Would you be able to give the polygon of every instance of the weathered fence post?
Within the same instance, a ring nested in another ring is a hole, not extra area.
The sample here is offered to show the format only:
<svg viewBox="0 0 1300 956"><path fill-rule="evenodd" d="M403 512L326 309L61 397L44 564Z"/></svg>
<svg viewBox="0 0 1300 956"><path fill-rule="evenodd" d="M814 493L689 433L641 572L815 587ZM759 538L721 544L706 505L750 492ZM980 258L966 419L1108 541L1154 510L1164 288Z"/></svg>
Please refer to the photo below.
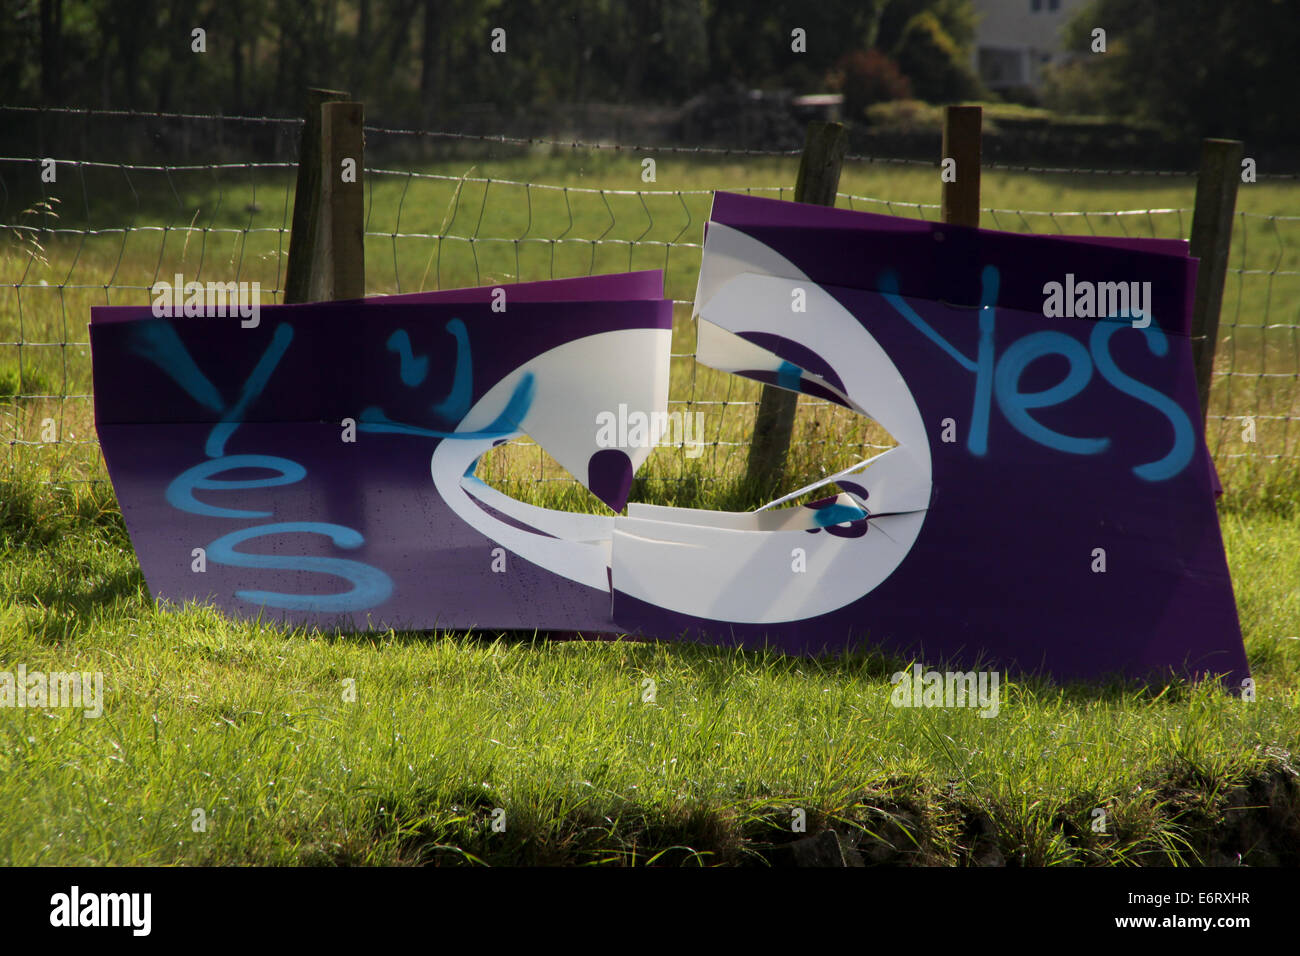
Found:
<svg viewBox="0 0 1300 956"><path fill-rule="evenodd" d="M747 476L751 486L766 491L772 489L782 477L786 462L798 397L797 393L764 384L762 391L748 459ZM847 147L843 124L814 121L809 124L794 193L795 201L831 206L835 203L842 163Z"/></svg>
<svg viewBox="0 0 1300 956"><path fill-rule="evenodd" d="M1224 139L1204 139L1196 191L1189 253L1200 260L1194 300L1191 334L1203 433L1207 420L1221 307L1243 151L1243 142Z"/></svg>
<svg viewBox="0 0 1300 956"><path fill-rule="evenodd" d="M941 218L947 224L978 227L980 222L980 199L982 108L978 106L947 106L945 112L941 152L944 167L949 159L955 161L950 176L945 168L942 178Z"/></svg>
<svg viewBox="0 0 1300 956"><path fill-rule="evenodd" d="M364 266L364 206L363 173L364 163L363 104L349 101L347 92L313 89L308 91L308 106L300 144L294 211L285 284L285 302L292 303L358 298L365 295Z"/></svg>

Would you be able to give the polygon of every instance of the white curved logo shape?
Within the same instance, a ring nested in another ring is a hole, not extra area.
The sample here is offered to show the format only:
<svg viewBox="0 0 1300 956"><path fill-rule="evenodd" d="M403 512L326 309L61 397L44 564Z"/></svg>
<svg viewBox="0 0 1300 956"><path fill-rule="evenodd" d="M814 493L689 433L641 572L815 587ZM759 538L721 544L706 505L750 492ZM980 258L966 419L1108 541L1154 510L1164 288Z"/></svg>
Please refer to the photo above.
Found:
<svg viewBox="0 0 1300 956"><path fill-rule="evenodd" d="M887 515L869 520L867 533L856 538L803 530L815 526L815 512L797 508L807 517L773 521L784 529L770 531L761 513L746 516L631 506L629 518L616 520L613 553L613 579L616 590L666 609L706 619L757 624L796 621L825 614L849 604L876 588L901 564L920 533L931 491L931 457L920 411L903 378L879 344L835 298L811 282L745 274L726 282L700 311L701 321L727 321L729 330L789 335L791 288L805 289L808 315L816 315L816 338L834 345L818 349L838 375L849 398L889 430L899 445L853 470L852 481L866 487L868 511Z"/></svg>
<svg viewBox="0 0 1300 956"><path fill-rule="evenodd" d="M631 505L628 516L603 517L555 511L519 503L464 473L493 443L492 439L443 440L431 457L431 474L439 495L463 521L516 555L567 579L607 592L611 575L615 591L673 612L716 621L755 624L791 622L816 617L853 603L883 582L902 563L920 533L931 492L931 452L918 406L895 364L854 315L775 252L743 234L714 223L708 238L727 252L706 261L698 297L701 361L729 371L778 367L781 360L737 336L742 331L791 337L790 292L798 287L806 294L808 324L801 324L798 340L822 356L840 379L846 399L888 429L898 446L837 476L866 488L867 531L854 537L820 526L817 511L800 507L743 514ZM646 350L667 353L668 330L631 330L593 335L552 349L501 379L471 410L458 430L475 431L498 415L524 373L536 376L537 397L519 427L549 449L560 446L567 461L580 462L593 450L595 412L616 407L631 392L666 406L666 374L649 385L634 370L645 365ZM574 377L600 368L599 381L574 389ZM536 532L520 528L485 511L477 501ZM780 276L742 271L756 263Z"/></svg>

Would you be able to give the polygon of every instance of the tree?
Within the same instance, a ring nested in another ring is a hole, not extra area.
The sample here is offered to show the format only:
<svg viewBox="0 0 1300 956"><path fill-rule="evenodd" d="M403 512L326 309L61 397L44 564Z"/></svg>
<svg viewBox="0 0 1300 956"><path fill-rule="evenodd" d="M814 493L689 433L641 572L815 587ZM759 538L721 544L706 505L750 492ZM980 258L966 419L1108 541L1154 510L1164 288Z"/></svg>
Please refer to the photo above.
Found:
<svg viewBox="0 0 1300 956"><path fill-rule="evenodd" d="M1139 5L1123 0L1097 0L1072 19L1067 36L1083 67L1097 74L1097 86L1110 113L1151 121L1185 137L1226 136L1259 142L1296 144L1300 139L1294 115L1300 79L1295 57L1300 48L1300 18L1293 0L1235 0L1229 5L1216 0L1147 0ZM1106 29L1106 53L1091 53L1093 29Z"/></svg>
<svg viewBox="0 0 1300 956"><path fill-rule="evenodd" d="M911 84L893 61L875 48L864 51L852 51L841 59L832 75L830 85L842 92L844 99L844 116L856 120L865 117L867 108L876 103L910 98L912 94Z"/></svg>
<svg viewBox="0 0 1300 956"><path fill-rule="evenodd" d="M969 66L969 59L933 12L927 10L916 14L906 24L895 50L895 56L902 71L911 81L916 94L922 99L932 103L958 101L975 97L979 90L979 85Z"/></svg>
<svg viewBox="0 0 1300 956"><path fill-rule="evenodd" d="M63 28L63 0L41 0L39 5L41 62L40 76L42 100L48 103L58 103L61 98L62 72L63 67L61 52Z"/></svg>

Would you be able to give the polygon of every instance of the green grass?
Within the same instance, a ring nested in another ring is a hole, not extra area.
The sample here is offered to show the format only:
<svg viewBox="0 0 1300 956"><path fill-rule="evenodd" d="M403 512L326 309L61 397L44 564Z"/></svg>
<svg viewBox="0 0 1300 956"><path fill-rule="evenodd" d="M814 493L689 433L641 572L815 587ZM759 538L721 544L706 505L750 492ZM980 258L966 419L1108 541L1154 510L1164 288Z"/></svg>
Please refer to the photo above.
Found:
<svg viewBox="0 0 1300 956"><path fill-rule="evenodd" d="M962 709L893 709L889 676L908 663L864 654L816 661L674 643L545 639L529 634L331 634L231 621L206 608L160 611L151 602L94 444L11 445L0 478L0 669L103 671L108 691L103 718L62 710L0 709L0 863L758 863L787 861L793 810L806 812L808 834L833 826L871 862L1151 864L1300 861L1300 477L1295 464L1236 454L1294 447L1286 422L1260 421L1258 446L1242 445L1234 421L1212 436L1227 492L1219 508L1258 698L1246 704L1209 685L1063 687L1027 680L1005 685L996 720ZM372 293L667 266L670 296L691 299L699 249L645 243L698 242L709 195L619 196L569 192L549 191L500 184L501 179L612 189L703 190L792 183L794 161L706 162L695 156L660 156L656 185L641 184L639 157L623 153L541 155L439 163L426 171L493 178L493 184L372 176L367 266ZM247 181L178 176L174 199L159 176L125 184L88 174L89 220L74 179L53 205L67 225L172 224L173 230L6 243L0 256L0 344L0 373L0 440L36 440L47 417L72 444L94 437L88 401L32 397L90 392L84 329L91 303L141 303L154 276L259 279L267 290L283 284L280 233L185 232L183 227L276 228L286 221L284 176L266 174L254 195ZM661 449L635 490L640 499L704 508L749 508L759 492L740 482L753 405L704 406L709 447L699 460ZM1300 370L1294 329L1246 327L1299 325L1295 276L1229 274L1219 368L1273 374ZM1190 209L1190 180L1038 177L986 172L984 203L1005 210ZM820 406L801 407L789 486L853 461L884 436ZM564 476L536 447L505 446L479 469L495 484L536 503L587 510L593 499ZM910 214L938 196L934 170L850 165L843 192L892 200L889 207L854 199L853 206ZM1186 235L1189 212L1130 217L1050 217L1002 212L985 215L985 225L1045 231ZM1246 218L1233 261L1252 270L1300 271L1298 223ZM1219 414L1297 414L1295 378L1219 378L1214 399ZM754 403L758 386L674 358L672 398ZM1239 208L1265 216L1300 213L1300 185L1244 186ZM688 309L678 307L673 352L693 352ZM508 241L393 239L397 230ZM1095 808L1107 812L1106 833L1091 829ZM505 832L491 828L495 808L504 810ZM655 702L642 702L645 680L655 682ZM207 813L206 831L193 829L195 809Z"/></svg>
<svg viewBox="0 0 1300 956"><path fill-rule="evenodd" d="M868 655L812 660L670 643L544 640L533 635L384 633L341 635L230 621L210 609L155 610L110 493L100 485L61 488L14 477L0 487L0 669L103 671L107 689L102 719L64 710L0 709L0 862L20 864L328 863L734 863L778 861L796 808L806 811L809 833L830 826L856 841L868 859L883 862L1166 864L1203 862L1296 863L1300 852L1300 789L1294 785L1300 731L1300 525L1290 516L1249 504L1227 512L1223 524L1258 696L1247 704L1210 685L1059 687L1032 681L1007 684L994 720L965 709L895 709L888 677L906 663ZM1095 807L1107 812L1107 833L1090 830ZM207 814L206 832L191 829L196 808ZM495 808L505 810L505 832L491 829ZM642 702L647 678L655 683L654 703ZM356 702L343 699L347 680L354 682Z"/></svg>

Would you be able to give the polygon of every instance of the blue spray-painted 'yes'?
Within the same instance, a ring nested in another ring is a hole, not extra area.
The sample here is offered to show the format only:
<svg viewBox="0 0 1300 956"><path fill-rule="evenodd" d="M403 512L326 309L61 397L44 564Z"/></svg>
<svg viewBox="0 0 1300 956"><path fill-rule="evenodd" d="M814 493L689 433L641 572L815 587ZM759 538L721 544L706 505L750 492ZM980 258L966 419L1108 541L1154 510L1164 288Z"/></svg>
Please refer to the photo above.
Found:
<svg viewBox="0 0 1300 956"><path fill-rule="evenodd" d="M203 516L235 519L272 517L272 512L223 508L200 501L194 497L194 490L234 490L264 488L296 483L306 476L306 469L297 463L281 457L256 454L219 456L200 463L186 470L169 484L166 493L167 502L179 510ZM280 472L275 477L235 480L221 480L212 476L235 469L258 469Z"/></svg>
<svg viewBox="0 0 1300 956"><path fill-rule="evenodd" d="M1110 338L1127 324L1106 320L1095 324L1087 347L1063 332L1048 330L1031 333L1016 340L997 358L994 351L995 311L1000 278L997 268L988 265L983 269L979 322L980 337L975 360L968 358L921 318L899 292L898 276L890 270L880 275L880 293L898 313L962 367L976 376L972 423L967 442L968 451L979 457L987 454L990 409L994 401L1012 428L1036 443L1069 454L1094 455L1110 447L1110 439L1069 436L1046 427L1031 416L1028 409L1050 407L1072 399L1087 387L1095 369L1115 388L1154 408L1170 422L1174 438L1172 447L1162 459L1133 467L1134 474L1146 481L1164 481L1182 472L1195 454L1195 439L1191 424L1184 410L1170 397L1120 371L1110 353ZM1050 355L1062 356L1070 366L1065 378L1053 386L1038 392L1022 392L1018 385L1025 370L1032 362ZM1163 332L1153 322L1142 328L1151 352L1160 357L1168 353L1168 345Z"/></svg>
<svg viewBox="0 0 1300 956"><path fill-rule="evenodd" d="M1091 333L1090 344L1098 369L1119 390L1150 405L1163 413L1173 426L1175 435L1174 443L1169 452L1159 460L1136 466L1133 470L1139 477L1149 481L1162 481L1177 475L1191 462L1195 449L1195 434L1190 421L1180 406L1168 396L1120 371L1109 351L1109 341L1112 335L1124 326L1109 322L1098 322ZM1153 323L1142 328L1149 350L1158 357L1166 356L1169 349L1167 339L1159 327Z"/></svg>
<svg viewBox="0 0 1300 956"><path fill-rule="evenodd" d="M293 328L284 323L275 329L269 345L242 386L235 401L227 407L218 390L201 371L170 323L145 321L136 328L132 350L156 364L199 404L220 415L220 421L212 427L204 446L209 459L186 470L168 485L164 497L176 509L200 516L235 519L272 517L272 512L220 507L198 500L195 490L228 491L276 487L300 482L308 473L300 464L283 457L259 454L225 455L225 446L243 421L248 408L264 390L293 337ZM290 533L307 533L328 536L337 547L356 548L365 541L358 532L335 524L320 522L279 522L245 529L220 537L205 549L213 563L245 568L312 572L340 577L352 584L349 592L321 595L296 595L270 591L240 590L235 595L248 602L283 609L329 613L364 610L386 601L393 591L393 581L380 569L357 561L302 555L251 555L233 550L235 545L251 538ZM247 479L220 479L216 476L237 469L271 470L272 476Z"/></svg>
<svg viewBox="0 0 1300 956"><path fill-rule="evenodd" d="M452 384L445 399L432 405L432 411L440 418L454 424L459 422L468 411L472 394L473 366L468 330L463 320L456 318L449 321L445 328L456 339L456 360ZM423 383L427 376L429 365L428 356L414 354L409 334L403 329L398 329L391 334L385 346L388 350L396 353L399 358L399 377L403 384L413 388Z"/></svg>
<svg viewBox="0 0 1300 956"><path fill-rule="evenodd" d="M399 377L406 387L415 387L422 383L427 375L429 360L427 356L414 356L409 335L404 329L398 329L391 334L385 346L390 351L396 352L399 357Z"/></svg>
<svg viewBox="0 0 1300 956"><path fill-rule="evenodd" d="M250 603L292 610L324 613L347 612L375 606L388 598L393 590L393 582L383 571L361 562L337 558L301 555L291 556L252 554L236 551L235 546L252 538L293 533L315 534L329 537L335 546L350 549L360 547L364 542L363 536L355 530L336 524L320 522L281 522L245 529L225 535L210 544L207 550L210 559L226 565L256 569L302 571L336 576L348 580L352 585L351 591L325 595L305 595L257 590L238 590L236 596Z"/></svg>
<svg viewBox="0 0 1300 956"><path fill-rule="evenodd" d="M448 440L466 440L507 438L521 431L523 421L532 405L535 389L535 378L532 372L525 373L516 384L502 412L485 427L471 431L456 431L469 410L472 396L473 368L471 348L467 328L460 318L449 320L445 328L457 341L457 357L452 386L446 398L432 407L433 413L452 424L449 428L434 428L393 420L380 408L372 406L363 410L358 417L358 429L363 432L397 434ZM398 352L402 362L401 376L404 383L410 385L407 372L410 341L406 331L398 330L389 338L389 349ZM466 478L472 476L478 465L476 461L470 463L465 473Z"/></svg>
<svg viewBox="0 0 1300 956"><path fill-rule="evenodd" d="M266 387L274 371L293 339L292 327L283 323L275 329L270 342L242 387L236 401L227 406L215 385L203 374L171 325L161 320L140 322L135 329L131 347L133 351L153 362L196 401L210 410L221 414L220 422L211 429L204 450L211 457L222 456L226 443L241 423L248 408Z"/></svg>
<svg viewBox="0 0 1300 956"><path fill-rule="evenodd" d="M483 428L464 432L416 426L390 419L380 408L372 407L363 410L358 419L358 429L365 432L402 434L442 439L474 439L507 437L520 431L523 420L532 404L535 388L535 378L532 372L523 375L515 386L505 408L493 421Z"/></svg>
<svg viewBox="0 0 1300 956"><path fill-rule="evenodd" d="M446 330L455 337L457 345L457 359L452 386L446 399L433 407L433 411L444 419L458 423L469 410L472 391L472 372L473 366L467 328L461 319L455 318L447 323Z"/></svg>
<svg viewBox="0 0 1300 956"><path fill-rule="evenodd" d="M1000 283L1000 275L996 267L988 266L982 271L979 329L980 334L976 360L972 361L954 347L917 314L911 306L899 293L898 276L890 270L882 274L879 281L880 291L888 303L915 327L936 344L965 369L976 374L976 387L970 432L968 438L968 451L982 457L987 451L988 433L994 361L993 337L995 320L995 309Z"/></svg>
<svg viewBox="0 0 1300 956"><path fill-rule="evenodd" d="M1065 435L1043 426L1029 414L1028 409L1050 407L1071 399L1082 391L1092 378L1093 366L1086 348L1070 336L1058 331L1040 331L1020 338L1007 348L997 363L994 379L994 392L1000 410L1016 430L1037 443L1061 452L1082 455L1096 454L1106 449L1111 441L1106 438L1084 438ZM1054 386L1035 393L1020 392L1018 384L1023 373L1031 363L1049 354L1057 354L1066 358L1070 368L1065 378Z"/></svg>

